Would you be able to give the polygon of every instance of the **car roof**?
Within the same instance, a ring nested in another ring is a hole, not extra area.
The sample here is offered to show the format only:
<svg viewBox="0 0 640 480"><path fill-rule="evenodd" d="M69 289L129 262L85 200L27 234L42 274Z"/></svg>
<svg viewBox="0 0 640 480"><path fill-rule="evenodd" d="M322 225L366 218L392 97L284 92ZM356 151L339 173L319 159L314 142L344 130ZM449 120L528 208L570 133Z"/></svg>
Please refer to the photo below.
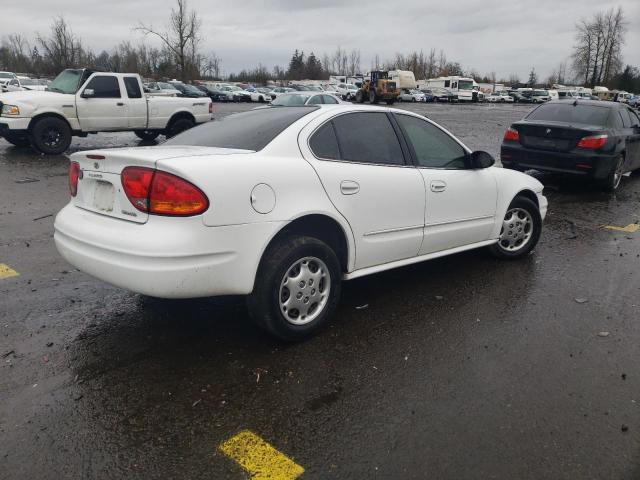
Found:
<svg viewBox="0 0 640 480"><path fill-rule="evenodd" d="M623 104L616 102L608 102L599 100L595 100L576 98L572 100L553 100L546 103L553 104L563 104L590 105L607 108L620 108Z"/></svg>

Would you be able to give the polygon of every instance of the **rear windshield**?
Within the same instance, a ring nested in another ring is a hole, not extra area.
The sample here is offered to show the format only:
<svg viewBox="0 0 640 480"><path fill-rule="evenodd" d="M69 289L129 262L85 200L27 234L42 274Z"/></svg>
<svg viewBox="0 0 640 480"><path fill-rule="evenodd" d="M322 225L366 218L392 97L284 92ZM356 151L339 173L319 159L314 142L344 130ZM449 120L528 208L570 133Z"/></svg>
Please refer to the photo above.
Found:
<svg viewBox="0 0 640 480"><path fill-rule="evenodd" d="M609 108L600 106L568 103L548 103L541 106L529 114L526 118L528 120L540 120L562 122L574 124L597 125L605 125L609 114Z"/></svg>
<svg viewBox="0 0 640 480"><path fill-rule="evenodd" d="M278 135L297 120L317 109L319 107L280 107L276 108L268 107L228 116L188 130L167 141L165 145L203 146L257 151L261 150Z"/></svg>

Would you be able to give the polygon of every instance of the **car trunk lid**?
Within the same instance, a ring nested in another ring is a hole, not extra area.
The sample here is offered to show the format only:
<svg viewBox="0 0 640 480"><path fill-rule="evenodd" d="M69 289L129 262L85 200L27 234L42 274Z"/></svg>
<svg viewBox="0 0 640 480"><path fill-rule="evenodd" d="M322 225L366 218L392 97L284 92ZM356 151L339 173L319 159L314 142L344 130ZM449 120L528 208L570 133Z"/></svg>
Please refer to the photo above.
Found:
<svg viewBox="0 0 640 480"><path fill-rule="evenodd" d="M582 125L572 125L560 122L527 122L515 123L512 127L518 131L520 144L525 147L534 149L566 152L576 148L580 139L586 136L595 135L603 131L602 127L598 126Z"/></svg>
<svg viewBox="0 0 640 480"><path fill-rule="evenodd" d="M155 169L158 161L179 157L206 155L228 154L246 151L206 147L169 146L165 147L147 147L100 150L75 153L71 157L71 161L79 162L80 168L77 195L72 199L74 206L99 214L137 223L144 223L148 220L149 214L139 210L131 203L124 190L121 180L121 174L125 167L143 167Z"/></svg>

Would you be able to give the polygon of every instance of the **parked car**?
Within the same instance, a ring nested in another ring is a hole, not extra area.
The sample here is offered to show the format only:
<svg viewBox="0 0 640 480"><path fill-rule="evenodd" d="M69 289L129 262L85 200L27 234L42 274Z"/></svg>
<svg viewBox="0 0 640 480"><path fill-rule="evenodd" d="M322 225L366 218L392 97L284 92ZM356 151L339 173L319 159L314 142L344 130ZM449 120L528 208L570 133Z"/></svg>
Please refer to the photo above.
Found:
<svg viewBox="0 0 640 480"><path fill-rule="evenodd" d="M416 102L426 102L426 98L425 94L420 91L416 89L402 89L400 94L398 98L399 101Z"/></svg>
<svg viewBox="0 0 640 480"><path fill-rule="evenodd" d="M289 87L294 90L297 91L310 91L310 90L307 86L299 84L290 84Z"/></svg>
<svg viewBox="0 0 640 480"><path fill-rule="evenodd" d="M514 103L514 98L510 96L507 92L503 91L498 92L493 92L486 98L487 102L494 103Z"/></svg>
<svg viewBox="0 0 640 480"><path fill-rule="evenodd" d="M251 93L237 86L229 85L220 87L220 91L226 92L227 97L227 101L240 102L251 102Z"/></svg>
<svg viewBox="0 0 640 480"><path fill-rule="evenodd" d="M559 90L558 93L558 99L561 100L573 100L580 99L580 95L579 92L572 90Z"/></svg>
<svg viewBox="0 0 640 480"><path fill-rule="evenodd" d="M168 82L172 87L180 92L178 96L180 97L193 98L197 98L208 97L208 93L204 92L192 85L181 83L183 82Z"/></svg>
<svg viewBox="0 0 640 480"><path fill-rule="evenodd" d="M424 94L425 96L425 102L429 103L430 102L435 102L436 98L432 90L430 89L420 89L420 92Z"/></svg>
<svg viewBox="0 0 640 480"><path fill-rule="evenodd" d="M533 103L531 98L530 96L526 96L521 92L513 91L509 91L508 93L513 99L514 103Z"/></svg>
<svg viewBox="0 0 640 480"><path fill-rule="evenodd" d="M203 85L193 85L197 88L209 96L212 101L220 102L221 101L227 101L227 96L226 92L221 91L216 88Z"/></svg>
<svg viewBox="0 0 640 480"><path fill-rule="evenodd" d="M285 93L289 93L297 91L292 88L286 87L277 87L272 90L271 91L271 98L275 98Z"/></svg>
<svg viewBox="0 0 640 480"><path fill-rule="evenodd" d="M336 86L336 90L339 97L343 100L351 101L349 100L354 100L358 89L357 85L345 83L341 83Z"/></svg>
<svg viewBox="0 0 640 480"><path fill-rule="evenodd" d="M378 107L344 105L264 108L232 115L184 133L158 147L97 150L72 154L69 182L72 199L56 216L54 241L61 255L77 269L119 287L155 297L188 298L246 294L249 311L259 326L288 341L305 339L328 323L339 302L342 281L485 246L499 259L525 258L537 244L548 205L540 182L529 175L493 166L494 160L487 152L473 152L440 126L411 112Z"/></svg>
<svg viewBox="0 0 640 480"><path fill-rule="evenodd" d="M547 90L534 90L530 93L530 97L532 101L532 103L543 103L548 101L551 100L551 96Z"/></svg>
<svg viewBox="0 0 640 480"><path fill-rule="evenodd" d="M46 91L21 92L11 92L0 94L0 135L16 146L31 146L43 154L61 154L68 149L73 136L86 136L91 133L111 131L132 131L142 140L151 140L162 134L171 137L196 125L213 119L213 105L208 98L202 101L173 97L145 96L140 78L137 74L97 72L90 69L67 69L57 76Z"/></svg>
<svg viewBox="0 0 640 480"><path fill-rule="evenodd" d="M7 91L6 87L7 85L11 80L16 78L16 74L12 72L10 72L0 71L0 92L4 92Z"/></svg>
<svg viewBox="0 0 640 480"><path fill-rule="evenodd" d="M634 108L640 108L640 96L636 95L635 95L628 100L628 105Z"/></svg>
<svg viewBox="0 0 640 480"><path fill-rule="evenodd" d="M429 89L434 98L436 102L454 102L458 100L458 96L453 92L445 88L437 87L430 87Z"/></svg>
<svg viewBox="0 0 640 480"><path fill-rule="evenodd" d="M266 103L271 101L272 99L271 95L270 94L270 90L266 92L262 89L258 88L255 88L254 91L250 92L250 97L252 102ZM264 91L259 91L262 90Z"/></svg>
<svg viewBox="0 0 640 480"><path fill-rule="evenodd" d="M588 176L599 182L604 189L612 191L618 187L624 173L640 168L640 119L636 113L626 105L617 103L586 100L577 100L573 102L561 101L553 101L542 105L532 111L522 120L513 124L505 133L501 149L501 159L504 167L519 170L531 169Z"/></svg>
<svg viewBox="0 0 640 480"><path fill-rule="evenodd" d="M342 101L336 96L327 92L322 92L309 91L305 92L295 92L284 94L279 96L271 102L271 106L277 107L288 106L286 107L297 106L330 104L338 104Z"/></svg>
<svg viewBox="0 0 640 480"><path fill-rule="evenodd" d="M48 81L28 78L22 77L17 77L9 80L5 85L2 91L28 91L32 90L39 91L45 91L48 85Z"/></svg>
<svg viewBox="0 0 640 480"><path fill-rule="evenodd" d="M151 95L156 96L178 96L182 93L172 85L166 82L150 82L146 87L145 91Z"/></svg>

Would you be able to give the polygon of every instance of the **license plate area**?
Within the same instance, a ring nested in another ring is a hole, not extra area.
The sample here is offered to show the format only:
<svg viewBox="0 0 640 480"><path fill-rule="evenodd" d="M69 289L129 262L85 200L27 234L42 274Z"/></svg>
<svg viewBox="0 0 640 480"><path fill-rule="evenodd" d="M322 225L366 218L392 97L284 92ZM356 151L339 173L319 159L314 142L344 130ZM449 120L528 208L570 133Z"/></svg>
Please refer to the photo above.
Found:
<svg viewBox="0 0 640 480"><path fill-rule="evenodd" d="M114 187L110 182L99 180L95 182L93 207L98 211L105 213L112 213L114 209L114 196L115 192Z"/></svg>

